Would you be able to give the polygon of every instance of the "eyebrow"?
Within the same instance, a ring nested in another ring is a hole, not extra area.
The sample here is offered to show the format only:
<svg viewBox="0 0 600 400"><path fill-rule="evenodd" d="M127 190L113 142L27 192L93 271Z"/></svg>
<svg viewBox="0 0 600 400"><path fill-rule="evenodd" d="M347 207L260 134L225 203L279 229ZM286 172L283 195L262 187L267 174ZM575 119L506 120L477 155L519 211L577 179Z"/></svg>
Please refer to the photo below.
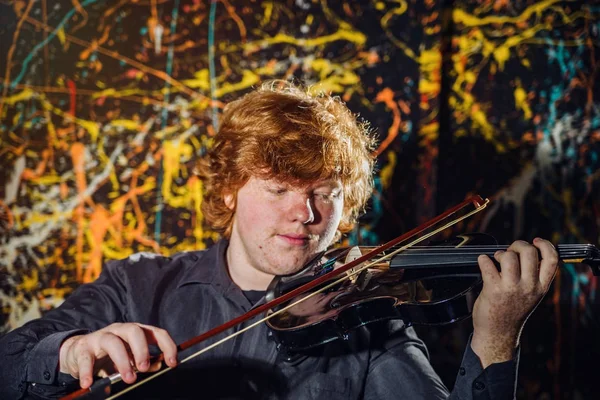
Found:
<svg viewBox="0 0 600 400"><path fill-rule="evenodd" d="M319 188L325 186L329 187L333 189L343 189L343 187L342 183L337 180L325 180L327 181L318 182L313 185L310 185L314 188Z"/></svg>

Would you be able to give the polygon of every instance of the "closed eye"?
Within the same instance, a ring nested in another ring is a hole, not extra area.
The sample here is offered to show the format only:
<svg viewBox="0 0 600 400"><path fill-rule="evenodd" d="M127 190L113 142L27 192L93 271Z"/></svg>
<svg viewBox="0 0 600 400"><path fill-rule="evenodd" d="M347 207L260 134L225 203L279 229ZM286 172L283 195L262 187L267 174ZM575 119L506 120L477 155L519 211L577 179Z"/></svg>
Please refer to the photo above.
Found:
<svg viewBox="0 0 600 400"><path fill-rule="evenodd" d="M314 196L319 199L323 200L330 201L339 197L340 192L332 192L328 193L314 193Z"/></svg>
<svg viewBox="0 0 600 400"><path fill-rule="evenodd" d="M280 187L278 188L270 188L268 191L273 194L280 195L284 194L287 192L287 188Z"/></svg>

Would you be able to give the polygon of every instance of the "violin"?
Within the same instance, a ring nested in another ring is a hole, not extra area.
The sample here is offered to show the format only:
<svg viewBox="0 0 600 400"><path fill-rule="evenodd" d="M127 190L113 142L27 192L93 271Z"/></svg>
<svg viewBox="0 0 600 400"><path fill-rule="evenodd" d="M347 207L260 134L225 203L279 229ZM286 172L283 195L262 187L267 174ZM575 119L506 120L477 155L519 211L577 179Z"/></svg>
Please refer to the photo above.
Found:
<svg viewBox="0 0 600 400"><path fill-rule="evenodd" d="M177 346L179 352L187 349L258 316L262 317L180 361L180 365L262 323L266 323L279 350L287 354L294 354L336 340L344 340L353 329L378 321L400 319L407 325L434 325L451 323L467 318L482 287L477 258L481 254L492 255L508 246L499 246L491 236L482 234L467 234L439 243L433 242L425 246L418 246L450 227L483 210L490 201L477 196L473 196L418 227L379 247L355 247L335 249L319 254L296 274L275 278L267 290L266 303L256 306L246 313ZM155 373L139 380L122 391L111 396L111 385L122 381L119 373L96 381L89 389L81 389L61 398L67 400L89 396L113 399L173 369L166 367ZM594 275L600 276L600 251L591 244L560 245L556 247L562 261L572 263L585 263L591 267ZM164 360L162 353L151 362Z"/></svg>
<svg viewBox="0 0 600 400"><path fill-rule="evenodd" d="M339 339L344 340L352 330L377 321L396 319L402 320L406 326L417 325L442 325L460 321L470 316L483 284L477 260L479 255L485 254L493 258L495 251L504 250L509 246L499 246L493 236L477 233L460 235L440 243L432 243L427 246L414 246L383 261L379 261L345 279L330 278L314 290L295 297L289 301L293 306L287 307L287 303L268 311L267 316L280 308L285 310L266 321L280 350L293 354ZM353 247L341 249L335 249L310 263L294 275L275 278L268 289L267 298L276 298L373 250L369 247ZM596 276L600 276L600 252L595 246L588 244L561 244L556 247L560 259L567 263L581 263L589 265Z"/></svg>

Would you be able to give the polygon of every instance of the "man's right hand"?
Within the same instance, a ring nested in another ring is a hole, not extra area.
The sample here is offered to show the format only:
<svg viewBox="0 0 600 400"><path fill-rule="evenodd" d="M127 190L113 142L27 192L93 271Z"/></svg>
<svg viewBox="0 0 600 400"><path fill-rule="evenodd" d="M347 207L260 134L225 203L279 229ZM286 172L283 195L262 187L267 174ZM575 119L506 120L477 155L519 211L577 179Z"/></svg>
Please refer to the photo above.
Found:
<svg viewBox="0 0 600 400"><path fill-rule="evenodd" d="M148 346L152 344L157 345L164 354L164 360L169 367L174 367L177 363L177 347L173 340L166 330L152 326L135 323L114 323L104 328L86 335L73 336L64 341L60 348L59 365L60 372L69 374L79 379L81 388L89 388L93 381L93 376L100 370L106 367L112 367L121 374L123 381L129 384L133 383L137 378L133 365L141 372L154 371L160 369L160 361L150 365L150 356Z"/></svg>

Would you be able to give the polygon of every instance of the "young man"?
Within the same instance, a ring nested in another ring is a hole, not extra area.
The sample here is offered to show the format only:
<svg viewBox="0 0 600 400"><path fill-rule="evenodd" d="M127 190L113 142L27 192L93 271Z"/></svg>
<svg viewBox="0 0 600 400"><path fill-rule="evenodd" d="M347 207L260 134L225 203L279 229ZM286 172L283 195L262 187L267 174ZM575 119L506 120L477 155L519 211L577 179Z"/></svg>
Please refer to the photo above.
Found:
<svg viewBox="0 0 600 400"><path fill-rule="evenodd" d="M137 380L136 370L149 372L149 346L155 345L164 353L167 366L173 366L193 350L176 354L176 345L246 312L262 295L275 276L291 274L299 270L316 254L328 248L341 234L350 230L371 194L373 138L338 99L326 96L314 97L286 82L273 82L226 106L211 152L198 165L205 189L203 208L206 220L224 235L222 240L206 251L182 253L171 258L139 256L107 264L97 282L79 287L60 307L0 338L0 387L4 398L19 398L24 396L53 397L66 394L78 386L89 387L97 370L114 367L128 384ZM397 321L356 329L346 341L335 341L291 360L281 356L263 324L164 375L192 372L195 387L206 398L373 399L514 398L518 342L523 323L547 291L557 267L557 253L549 242L537 238L532 245L518 240L506 251L495 254L501 270L485 255L478 259L485 284L473 311L474 332L466 350L452 394L448 392L429 363L426 348L410 328L405 328ZM145 391L143 396L158 397L157 393Z"/></svg>

